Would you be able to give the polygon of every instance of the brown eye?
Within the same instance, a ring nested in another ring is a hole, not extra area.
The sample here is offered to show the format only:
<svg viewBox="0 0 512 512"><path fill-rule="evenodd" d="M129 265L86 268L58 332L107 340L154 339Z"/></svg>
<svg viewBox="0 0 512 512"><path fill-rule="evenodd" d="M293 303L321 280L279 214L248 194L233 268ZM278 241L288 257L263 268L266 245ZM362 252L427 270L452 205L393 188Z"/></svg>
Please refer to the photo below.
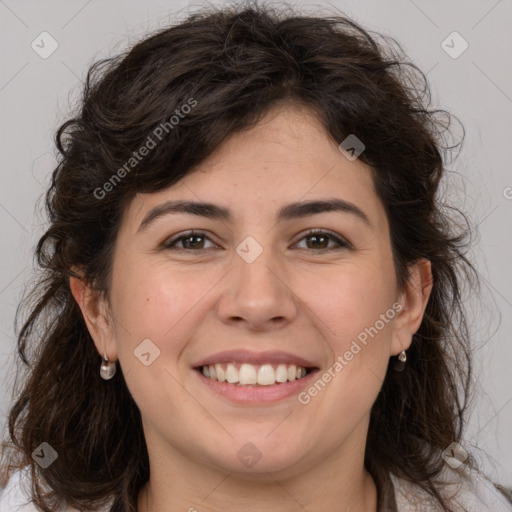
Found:
<svg viewBox="0 0 512 512"><path fill-rule="evenodd" d="M180 236L169 241L164 244L164 249L169 249L175 247L179 250L190 250L192 251L197 250L206 249L204 246L205 240L212 240L203 232L190 232ZM183 244L179 247L178 244Z"/></svg>
<svg viewBox="0 0 512 512"><path fill-rule="evenodd" d="M329 250L341 248L349 248L349 244L339 238L333 234L329 232L323 231L313 230L306 233L306 234L300 241L309 239L310 243L306 242L306 249L311 249L313 250L318 249ZM335 243L335 247L328 247L330 241Z"/></svg>
<svg viewBox="0 0 512 512"><path fill-rule="evenodd" d="M345 248L350 248L349 244L332 233L327 231L311 230L305 234L299 242L307 239L306 246L301 249L311 250L318 252L321 250L333 250ZM170 240L163 245L163 249L172 249L184 251L206 250L212 247L205 247L205 241L209 241L213 243L211 239L207 236L205 232L197 231L192 231ZM216 244L212 244L217 247Z"/></svg>

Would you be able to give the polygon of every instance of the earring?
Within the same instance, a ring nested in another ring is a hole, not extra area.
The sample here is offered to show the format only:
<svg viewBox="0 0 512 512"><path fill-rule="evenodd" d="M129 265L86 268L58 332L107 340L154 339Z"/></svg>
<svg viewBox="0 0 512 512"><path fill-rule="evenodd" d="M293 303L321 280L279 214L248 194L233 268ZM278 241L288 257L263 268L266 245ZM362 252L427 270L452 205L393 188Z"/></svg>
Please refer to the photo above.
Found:
<svg viewBox="0 0 512 512"><path fill-rule="evenodd" d="M116 371L116 361L110 362L105 352L104 353L104 354L102 362L100 369L100 373L101 377L105 380L109 380L115 375Z"/></svg>
<svg viewBox="0 0 512 512"><path fill-rule="evenodd" d="M403 371L405 367L405 363L407 359L406 353L404 349L398 356L398 361L397 359L394 363L393 370L396 372L401 372Z"/></svg>

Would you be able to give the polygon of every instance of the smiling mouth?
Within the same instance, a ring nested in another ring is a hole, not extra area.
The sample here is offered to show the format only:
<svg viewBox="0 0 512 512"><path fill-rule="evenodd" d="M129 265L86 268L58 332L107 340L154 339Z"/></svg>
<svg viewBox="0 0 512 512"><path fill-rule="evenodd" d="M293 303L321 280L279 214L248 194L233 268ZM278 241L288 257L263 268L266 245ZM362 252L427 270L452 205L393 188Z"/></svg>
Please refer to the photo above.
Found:
<svg viewBox="0 0 512 512"><path fill-rule="evenodd" d="M292 364L269 364L255 365L247 363L241 363L234 362L230 363L220 363L209 365L199 366L194 369L210 380L232 384L236 386L267 386L286 383L301 379L310 373L319 369L315 368L309 368Z"/></svg>

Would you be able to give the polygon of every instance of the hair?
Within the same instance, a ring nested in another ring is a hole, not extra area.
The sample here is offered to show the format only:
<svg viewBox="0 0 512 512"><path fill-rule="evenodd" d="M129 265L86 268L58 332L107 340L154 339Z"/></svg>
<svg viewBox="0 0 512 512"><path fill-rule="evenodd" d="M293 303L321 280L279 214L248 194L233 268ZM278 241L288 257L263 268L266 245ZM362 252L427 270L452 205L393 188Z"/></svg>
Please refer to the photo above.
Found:
<svg viewBox="0 0 512 512"><path fill-rule="evenodd" d="M8 417L10 457L5 472L29 466L32 477L32 499L41 510L50 511L61 498L84 511L110 503L112 511L135 511L138 493L149 477L149 461L139 410L126 385L121 368L110 382L98 375L101 360L70 288L70 276L82 278L108 298L115 240L125 208L137 193L150 193L172 186L208 157L227 137L254 126L270 109L280 105L306 106L316 115L336 144L353 134L366 146L358 158L369 167L388 219L398 289L407 286L410 265L424 258L431 262L433 287L420 328L414 335L403 372L394 372L391 363L371 412L364 465L375 479L390 473L421 486L448 512L451 508L442 495L439 475L445 462L439 454L453 442L461 441L472 386L469 329L463 305L463 286L478 279L467 254L471 229L464 214L443 202L441 185L448 153L462 145L449 143L452 114L433 107L426 75L409 60L395 39L371 32L338 13L328 16L302 15L285 4L278 8L250 2L236 6L208 7L177 23L148 34L122 54L93 63L88 71L78 112L60 126L54 139L60 155L44 200L50 224L35 248L39 278L18 307L16 325L22 309L29 312L18 332L18 355L28 370ZM30 455L44 441L59 453L57 460L43 470ZM155 144L142 159L135 159L134 153L151 139ZM466 463L477 466L471 455Z"/></svg>

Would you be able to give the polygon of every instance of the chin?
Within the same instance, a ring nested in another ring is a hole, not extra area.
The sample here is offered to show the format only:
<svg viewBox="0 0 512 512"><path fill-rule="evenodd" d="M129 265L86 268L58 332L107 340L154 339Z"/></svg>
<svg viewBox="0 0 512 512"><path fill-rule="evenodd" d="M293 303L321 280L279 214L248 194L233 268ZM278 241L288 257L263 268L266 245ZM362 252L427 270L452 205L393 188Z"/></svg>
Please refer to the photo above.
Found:
<svg viewBox="0 0 512 512"><path fill-rule="evenodd" d="M248 435L241 440L228 439L224 446L217 445L219 450L224 450L222 454L218 452L211 455L211 462L221 470L264 480L269 480L269 472L273 475L277 473L290 476L300 471L299 463L304 457L304 452L298 447L298 443L291 443L289 436L286 440L277 438L271 441L263 436L259 438L253 435Z"/></svg>

